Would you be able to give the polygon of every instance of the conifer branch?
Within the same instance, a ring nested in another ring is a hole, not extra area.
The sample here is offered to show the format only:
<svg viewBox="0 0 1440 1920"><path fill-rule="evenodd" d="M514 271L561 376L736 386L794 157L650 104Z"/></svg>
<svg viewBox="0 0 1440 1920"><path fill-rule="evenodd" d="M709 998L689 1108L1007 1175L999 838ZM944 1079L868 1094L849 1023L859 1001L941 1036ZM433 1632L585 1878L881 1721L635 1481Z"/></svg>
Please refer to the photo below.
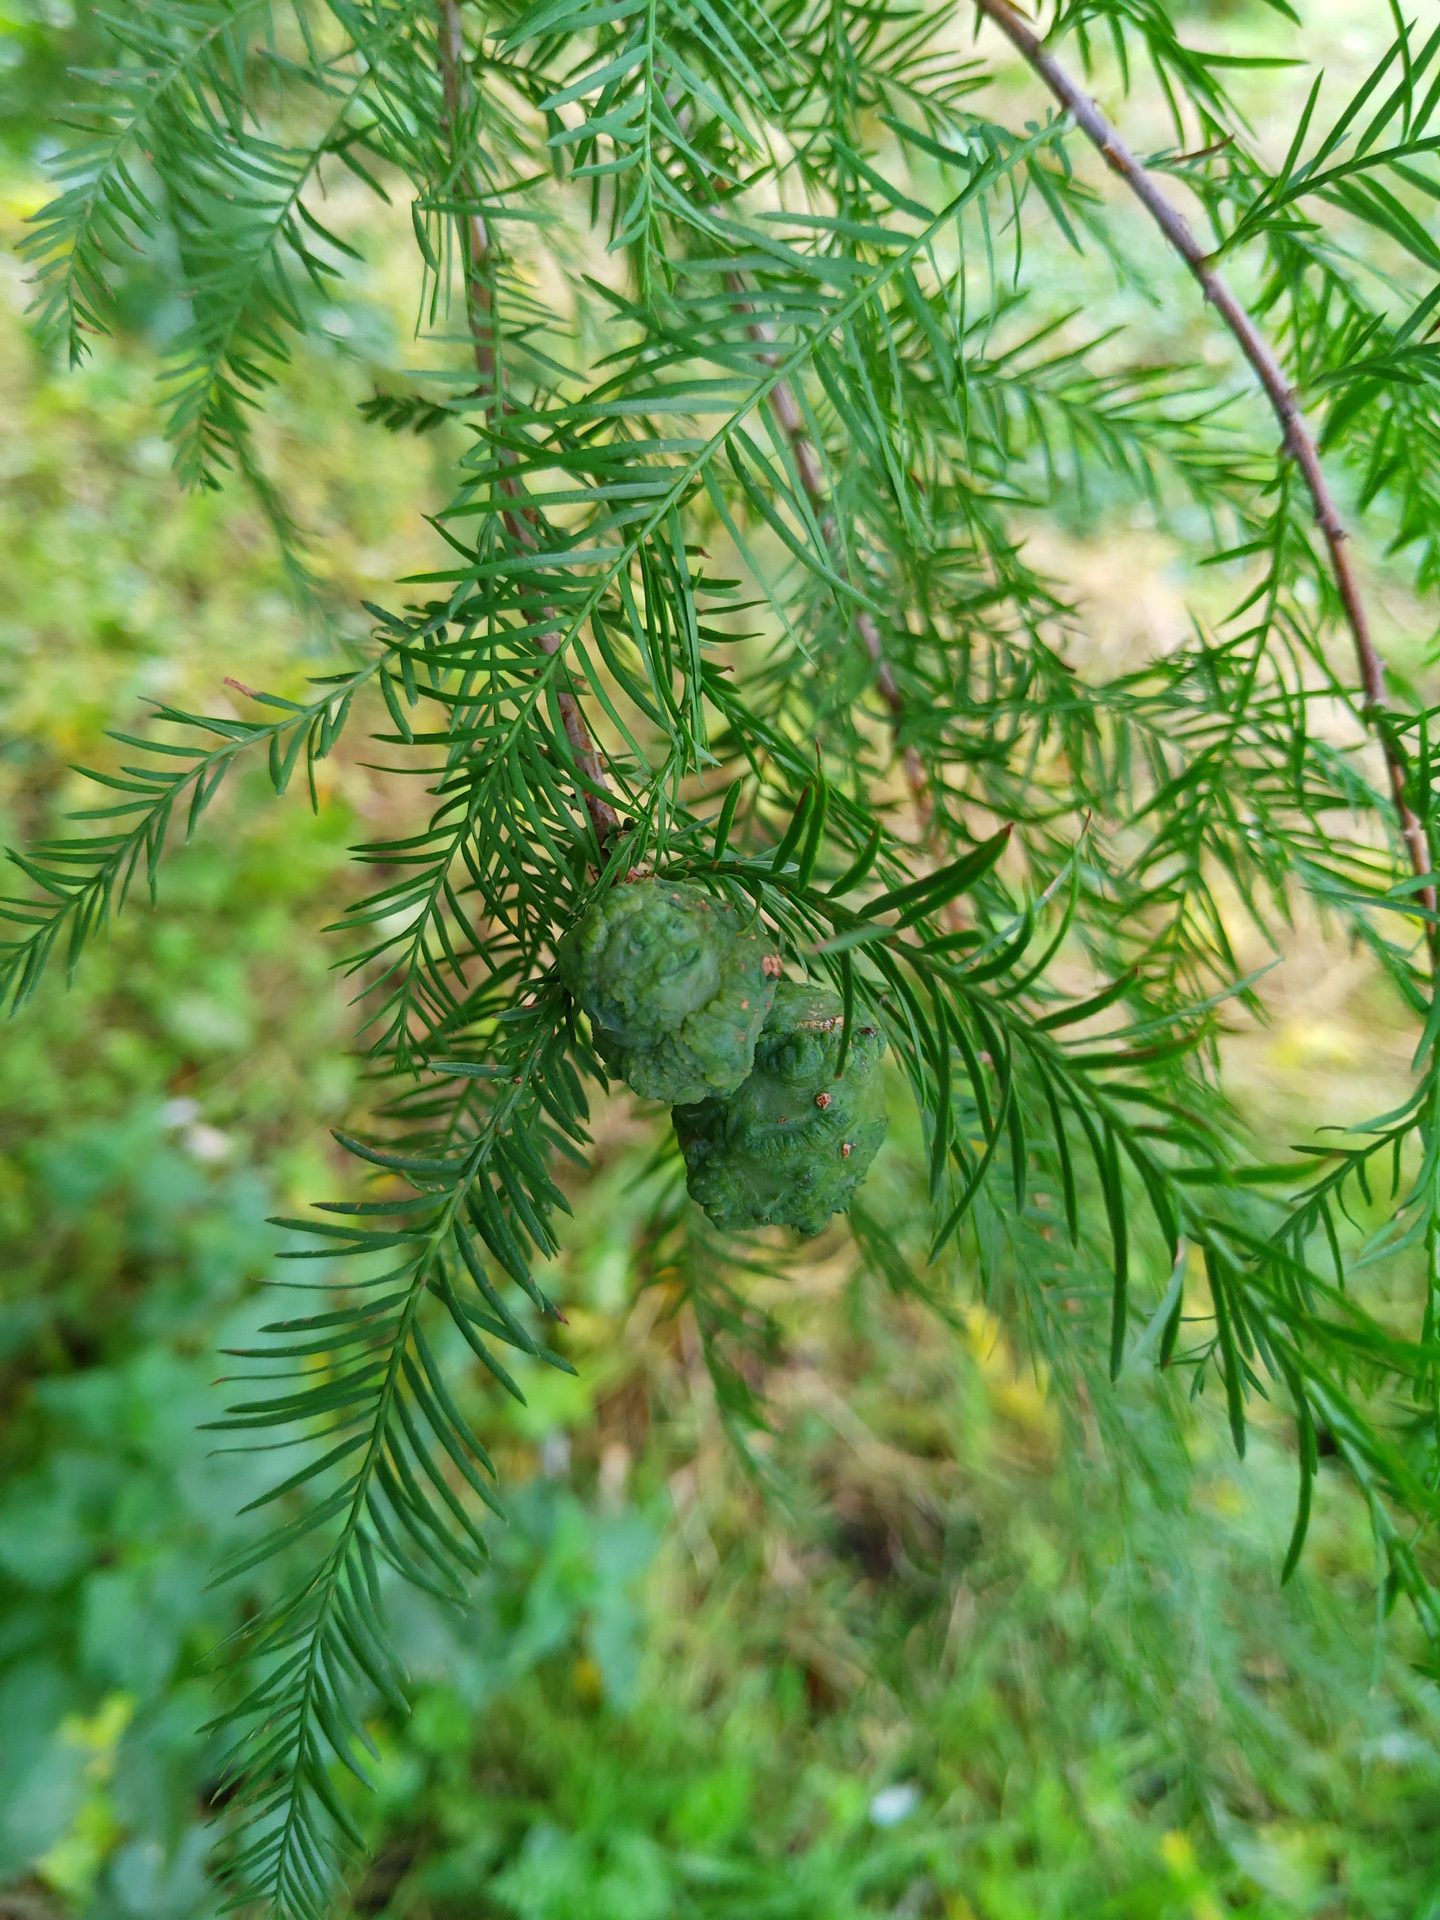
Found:
<svg viewBox="0 0 1440 1920"><path fill-rule="evenodd" d="M480 207L480 186L472 162L460 160L461 148L473 111L473 92L466 63L460 0L439 0L438 46L445 113L456 186L465 208L457 214L463 258L466 312L476 368L483 389L492 385L495 369L492 299L483 266L490 247L488 228ZM566 687L556 689L557 708L577 773L580 793L601 846L620 828L620 815L606 796L611 786L604 758L593 737L577 697ZM522 506L501 516L506 530L517 543L532 550L536 545L531 509ZM550 656L560 649L559 619L553 608L545 609L552 624L537 637L541 651ZM495 404L497 415L503 405L497 388ZM513 484L501 481L502 488L513 493Z"/></svg>
<svg viewBox="0 0 1440 1920"><path fill-rule="evenodd" d="M769 405L776 421L789 443L801 484L817 515L822 536L833 552L838 549L838 526L816 448L808 430L789 378L780 379L769 394ZM856 628L876 671L876 684L888 710L897 744L906 706L879 628L869 611L861 607L856 614ZM929 828L934 809L928 774L915 746L907 744L901 750L906 781L923 831ZM763 320L755 318L748 329L757 343L774 346L774 332ZM746 285L739 273L726 274L726 285L743 300ZM681 106L676 117L683 133L688 131L689 110ZM773 352L763 356L767 364L776 364ZM707 184L714 188L714 176L707 176Z"/></svg>
<svg viewBox="0 0 1440 1920"><path fill-rule="evenodd" d="M323 691L303 705L250 688L230 677L225 682L247 698L281 711L275 720L255 722L158 707L154 718L219 741L214 746L147 739L116 731L110 737L148 759L123 764L119 771L79 770L116 797L70 816L103 829L41 841L28 856L12 850L8 857L39 889L32 899L0 897L0 1002L15 1012L35 990L51 958L63 946L67 966L72 972L83 948L120 913L137 875L142 875L154 905L160 859L177 816L182 818L187 839L239 758L257 747L267 749L269 778L276 795L284 794L299 764L305 767L313 806L318 806L314 766L329 754L347 722L356 694L377 677L390 704L400 697L385 680L395 653L389 647L356 670L320 682ZM4 931L11 926L22 930L12 938Z"/></svg>
<svg viewBox="0 0 1440 1920"><path fill-rule="evenodd" d="M781 379L770 394L770 409L790 445L800 483L818 517L822 536L833 552L839 550L838 525L816 450L789 380ZM888 710L897 742L906 706L874 616L862 607L856 613L856 627L876 671L876 684ZM901 748L905 776L922 829L927 829L933 816L933 800L928 775L919 753L911 743ZM764 321L756 320L750 326L751 336L760 342L773 342L773 333ZM737 276L729 276L733 290L743 291L743 284Z"/></svg>
<svg viewBox="0 0 1440 1920"><path fill-rule="evenodd" d="M1407 798L1405 756L1390 727L1385 664L1376 646L1348 546L1348 536L1325 477L1314 438L1304 418L1295 393L1272 347L1214 265L1184 218L1097 105L1050 52L1010 0L975 0L976 10L999 28L1117 175L1147 210L1169 244L1182 258L1254 371L1282 428L1283 444L1303 477L1329 557L1339 598L1353 641L1363 696L1362 711L1379 741L1402 834L1415 875L1423 882L1417 897L1429 915L1437 911L1436 887L1427 878L1436 866L1428 832ZM1432 955L1440 944L1440 931L1432 919L1427 929Z"/></svg>

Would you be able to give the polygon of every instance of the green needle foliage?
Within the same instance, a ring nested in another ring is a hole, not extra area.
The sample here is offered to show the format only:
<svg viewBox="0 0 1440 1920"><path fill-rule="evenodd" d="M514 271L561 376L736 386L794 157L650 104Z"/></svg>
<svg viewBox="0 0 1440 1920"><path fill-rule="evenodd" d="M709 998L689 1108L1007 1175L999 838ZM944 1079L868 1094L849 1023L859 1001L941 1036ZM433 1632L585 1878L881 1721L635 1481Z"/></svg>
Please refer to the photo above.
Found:
<svg viewBox="0 0 1440 1920"><path fill-rule="evenodd" d="M338 1774L365 1771L366 1712L406 1691L387 1640L381 1589L392 1573L460 1602L483 1557L495 1473L437 1358L458 1337L508 1393L538 1364L564 1367L546 1283L602 1067L556 969L556 944L608 887L640 868L695 885L771 930L787 964L884 1034L931 1212L927 1245L861 1199L851 1219L859 1260L943 1305L957 1272L1022 1325L1058 1381L1104 1394L1092 1365L1173 1367L1225 1403L1238 1449L1257 1394L1294 1418L1300 1498L1284 1570L1301 1555L1322 1437L1370 1509L1388 1598L1406 1597L1440 1649L1440 1602L1428 1576L1440 1381L1440 1026L1424 875L1412 871L1376 729L1424 839L1435 843L1433 715L1409 698L1378 715L1354 681L1335 576L1290 454L1239 362L1218 383L1184 362L1138 365L1054 292L1080 254L1157 297L1174 265L1110 196L1074 127L1027 91L1023 127L995 116L997 37L931 0L496 0L134 0L104 16L113 43L30 240L41 330L81 357L137 249L170 275L190 314L165 379L165 414L183 479L250 481L286 542L297 537L252 433L302 343L323 343L333 287L364 264L367 222L410 217L425 354L362 408L377 432L464 433L453 497L426 504L449 555L302 704L258 694L260 721L162 711L70 835L17 856L0 991L18 1005L57 955L68 968L245 754L266 754L277 793L357 726L394 772L404 829L356 850L369 875L333 936L356 986L376 1097L366 1137L339 1136L371 1184L298 1223L290 1258L324 1262L300 1313L274 1322L221 1429L242 1446L293 1448L262 1553L309 1568L240 1641L249 1691L221 1680L240 1819L225 1838L235 1900L296 1920L323 1915L356 1830ZM1050 47L1112 98L1160 90L1175 139L1147 163L1199 196L1210 249L1247 288L1341 489L1421 590L1439 581L1440 43L1395 16L1390 52L1352 91L1316 81L1281 165L1268 165L1227 90L1241 57L1198 50L1162 0L1056 0ZM1231 944L1244 921L1278 949L1301 911L1365 950L1416 1031L1413 1092L1390 1114L1316 1116L1339 1130L1289 1160L1256 1155L1219 1079L1218 1020L1265 1001ZM1234 605L1177 649L1115 677L1076 669L1084 615L1031 555L1037 524L1142 503L1234 583ZM683 1275L739 1443L761 1417L726 1349L744 1335L746 1268L784 1271L785 1248L719 1240L684 1202L677 1152L658 1114L654 1263ZM1382 1314L1348 1283L1364 1267L1389 1275Z"/></svg>

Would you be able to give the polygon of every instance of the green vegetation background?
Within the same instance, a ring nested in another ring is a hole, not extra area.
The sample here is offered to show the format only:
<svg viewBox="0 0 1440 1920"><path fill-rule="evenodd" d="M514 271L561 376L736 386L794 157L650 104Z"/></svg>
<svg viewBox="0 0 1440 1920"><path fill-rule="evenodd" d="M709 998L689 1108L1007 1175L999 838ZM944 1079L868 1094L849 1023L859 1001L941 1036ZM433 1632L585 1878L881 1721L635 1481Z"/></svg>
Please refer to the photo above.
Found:
<svg viewBox="0 0 1440 1920"><path fill-rule="evenodd" d="M578 1230L552 1290L568 1303L579 1382L548 1375L518 1410L470 1379L513 1509L472 1611L460 1618L404 1593L393 1604L416 1707L407 1724L376 1717L377 1793L355 1799L376 1846L351 1910L401 1920L925 1920L1440 1915L1440 1764L1434 1692L1376 1618L1364 1516L1328 1486L1303 1573L1283 1594L1275 1584L1294 1492L1283 1421L1266 1427L1243 1470L1208 1411L1186 1412L1139 1378L1117 1389L1133 1465L1116 1474L1084 1420L1049 1403L994 1319L970 1310L958 1336L835 1258L831 1242L765 1303L776 1319L762 1380L773 1414L768 1499L736 1469L691 1326L657 1290L633 1296L629 1252L644 1205L645 1126L620 1105L604 1114ZM201 1728L213 1697L202 1661L261 1591L206 1583L270 1471L265 1461L211 1454L197 1426L219 1410L218 1357L276 1311L259 1291L280 1239L264 1222L332 1185L326 1131L357 1094L345 992L320 929L345 900L344 848L393 805L355 743L325 770L319 816L242 778L166 871L163 914L136 907L67 993L57 980L0 1041L0 1907L4 1920L204 1920L221 1906L203 1865L216 1755ZM104 727L142 725L147 701L224 710L224 676L285 691L333 658L335 636L296 611L266 526L242 495L181 498L155 421L154 353L178 319L142 278L126 284L123 333L76 376L46 361L24 328L25 288L12 256L0 271L0 839L26 841L84 797L66 766L105 755ZM300 370L266 450L307 527L338 627L427 554L419 508L437 499L446 446L367 433L355 406L408 322L403 233L325 319L334 350ZM1284 1131L1321 1084L1352 1112L1383 1104L1396 1054L1340 957L1299 953L1274 1027L1234 1043L1261 1121ZM0 8L0 217L9 243L44 196L40 160L87 30L56 6ZM1107 575L1123 581L1107 631L1128 646L1185 585L1141 522L1053 531L1102 605ZM1357 63L1384 10L1328 9L1335 58Z"/></svg>

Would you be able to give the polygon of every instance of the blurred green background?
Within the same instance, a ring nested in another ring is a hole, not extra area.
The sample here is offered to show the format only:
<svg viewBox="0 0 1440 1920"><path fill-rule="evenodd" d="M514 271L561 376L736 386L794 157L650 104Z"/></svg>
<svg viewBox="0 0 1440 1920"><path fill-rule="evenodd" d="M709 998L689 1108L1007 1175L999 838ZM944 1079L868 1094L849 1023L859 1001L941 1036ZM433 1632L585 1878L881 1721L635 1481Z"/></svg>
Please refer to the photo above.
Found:
<svg viewBox="0 0 1440 1920"><path fill-rule="evenodd" d="M1052 1404L991 1317L969 1309L958 1334L823 1251L761 1300L776 1318L761 1380L773 1413L768 1496L737 1468L691 1320L631 1280L648 1132L621 1107L604 1113L583 1221L556 1280L581 1378L540 1380L519 1410L458 1369L502 1468L513 1518L465 1615L398 1592L392 1606L416 1706L408 1723L376 1718L378 1792L354 1803L375 1844L348 1910L398 1920L1060 1919L1440 1915L1440 1765L1434 1684L1417 1676L1405 1632L1378 1620L1365 1516L1327 1480L1302 1576L1277 1588L1295 1486L1282 1423L1264 1426L1242 1470L1211 1409L1184 1409L1143 1378L1122 1380L1112 1411L1130 1441L1116 1464L1083 1411ZM205 1920L221 1907L204 1865L219 1754L201 1729L214 1700L204 1658L261 1594L260 1576L212 1591L209 1571L251 1524L232 1517L268 1480L266 1460L212 1454L198 1424L220 1411L219 1357L275 1311L260 1289L281 1239L265 1217L298 1209L341 1177L326 1132L357 1098L346 995L322 928L348 896L343 850L395 809L358 736L325 768L319 815L242 776L166 869L162 913L135 906L69 989L54 980L0 1043L0 1904L2 1920ZM181 497L156 423L155 356L181 318L140 273L125 282L120 331L79 374L52 364L29 336L14 242L40 202L69 60L95 57L94 30L60 5L0 7L0 472L0 839L23 844L87 797L66 767L105 756L104 727L143 725L147 701L226 711L225 676L285 691L331 662L361 596L380 598L430 553L420 511L441 497L444 441L377 441L356 414L377 365L404 358L410 307L403 223L324 321L332 349L303 365L262 445L311 537L326 613L297 611L269 530L245 495ZM1283 1131L1317 1095L1354 1113L1384 1104L1404 1053L1392 1018L1337 955L1297 959L1266 1029L1236 1039L1234 1063L1264 1125ZM1189 585L1173 552L1134 514L1070 553L1116 647L1139 646ZM1384 8L1342 4L1318 27L1343 72L1385 31ZM1135 322L1204 340L1190 306ZM1401 584L1382 580L1384 620L1415 632ZM1262 30L1253 8L1212 9L1243 36Z"/></svg>

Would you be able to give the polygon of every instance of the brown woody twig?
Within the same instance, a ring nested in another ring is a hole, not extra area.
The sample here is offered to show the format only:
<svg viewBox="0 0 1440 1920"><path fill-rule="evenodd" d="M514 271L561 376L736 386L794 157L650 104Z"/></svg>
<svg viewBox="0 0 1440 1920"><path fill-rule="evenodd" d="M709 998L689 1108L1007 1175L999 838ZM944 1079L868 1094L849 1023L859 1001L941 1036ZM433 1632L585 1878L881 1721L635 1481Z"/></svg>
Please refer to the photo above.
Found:
<svg viewBox="0 0 1440 1920"><path fill-rule="evenodd" d="M772 413L790 445L801 484L818 517L821 533L831 551L838 554L840 545L837 522L816 451L789 380L782 378L772 389L769 397ZM890 714L897 737L906 708L878 626L870 612L861 607L856 614L856 628L876 670L876 684ZM905 777L923 829L929 827L933 812L933 797L924 763L914 745L905 745L902 755ZM763 343L773 343L773 333L766 323L757 319L749 326L752 337ZM732 290L743 293L743 284L737 276L729 276Z"/></svg>
<svg viewBox="0 0 1440 1920"><path fill-rule="evenodd" d="M488 229L479 208L480 185L472 163L458 164L456 186L468 209L458 218L465 272L465 302L476 367L483 388L494 376L492 301L483 266L489 247ZM556 700L563 728L579 777L580 792L601 846L620 828L620 817L606 795L611 788L604 758L590 731L578 699L567 687L557 687ZM460 0L439 0L439 58L446 117L454 160L459 161L459 145L473 105L466 63ZM536 546L533 511L523 505L503 515L510 536L533 551ZM540 633L537 644L548 657L560 651L559 619L552 607L546 610L554 626ZM514 482L501 480L505 492L515 493Z"/></svg>
<svg viewBox="0 0 1440 1920"><path fill-rule="evenodd" d="M1343 525L1322 469L1314 438L1273 349L1215 267L1187 223L1093 100L1055 59L1010 0L974 0L978 11L999 28L1147 211L1198 282L1205 297L1228 328L1257 377L1281 426L1284 447L1295 461L1309 493L1352 639L1363 693L1362 711L1371 722L1383 753L1397 816L1415 876L1425 881L1418 894L1421 905L1433 916L1437 905L1436 886L1424 878L1434 871L1434 855L1426 829L1407 800L1405 756L1385 722L1389 711L1384 662L1374 643ZM1432 919L1427 933L1434 953L1440 931Z"/></svg>
<svg viewBox="0 0 1440 1920"><path fill-rule="evenodd" d="M840 543L833 503L828 493L816 446L808 432L790 379L783 376L771 390L767 402L792 451L801 484L819 519L821 534L833 554L839 555ZM856 615L856 627L876 672L876 684L889 712L897 741L906 708L877 623L863 607ZM913 745L906 745L902 755L905 776L923 832L928 831L933 815L933 799L924 762ZM764 357L768 365L778 360L773 329L757 316L747 328L753 340L770 349ZM751 313L744 281L738 273L728 273L725 283ZM681 105L675 113L682 132L689 132L689 108ZM712 190L718 186L714 175L706 172L705 177ZM701 169L705 164L692 155Z"/></svg>

